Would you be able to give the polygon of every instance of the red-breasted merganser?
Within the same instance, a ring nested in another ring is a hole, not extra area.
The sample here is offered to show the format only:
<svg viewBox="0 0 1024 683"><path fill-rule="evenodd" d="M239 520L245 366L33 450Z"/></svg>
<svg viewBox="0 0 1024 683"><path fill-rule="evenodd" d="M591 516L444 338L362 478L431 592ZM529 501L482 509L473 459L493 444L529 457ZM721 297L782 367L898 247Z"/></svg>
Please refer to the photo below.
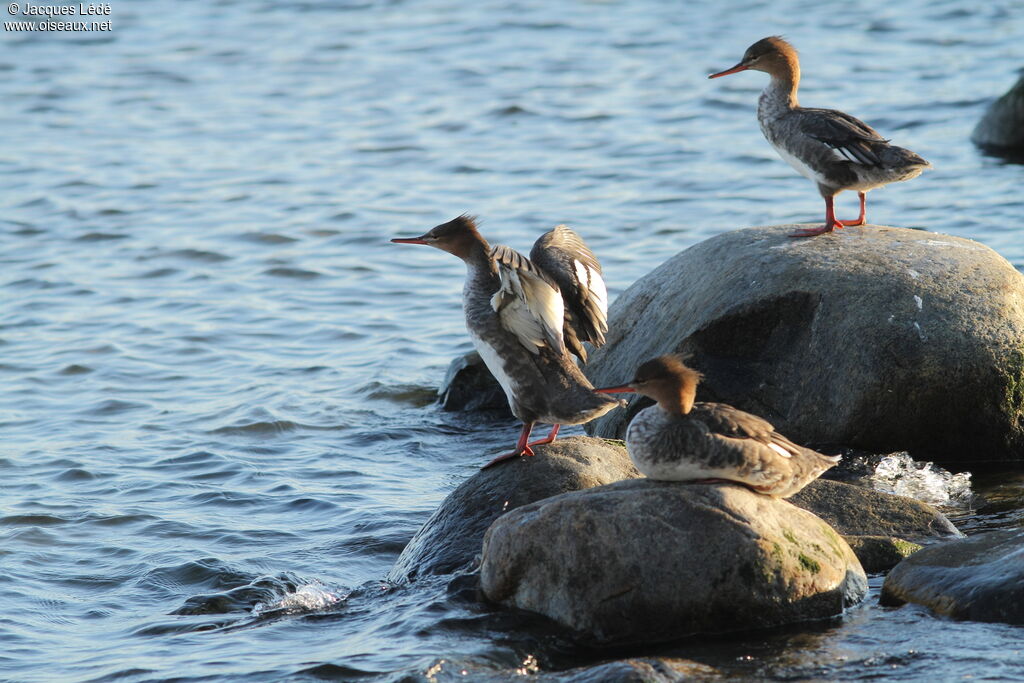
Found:
<svg viewBox="0 0 1024 683"><path fill-rule="evenodd" d="M790 236L797 237L818 235L846 226L863 225L865 221L867 191L890 183L915 178L931 164L913 152L891 144L865 123L841 111L801 107L796 97L801 73L796 49L781 37L773 36L758 41L747 49L741 61L734 67L708 76L715 78L747 70L758 70L770 74L771 80L759 98L757 115L762 132L780 156L801 174L815 182L826 205L825 225L821 228L801 229ZM857 190L860 202L860 214L857 220L841 221L834 216L833 197L844 190Z"/></svg>
<svg viewBox="0 0 1024 683"><path fill-rule="evenodd" d="M677 355L664 355L642 364L629 385L596 389L604 393L636 392L654 399L658 403L639 412L628 426L626 442L629 455L641 473L652 479L704 483L727 481L743 484L760 493L783 498L793 495L840 460L840 456L828 456L798 445L775 431L773 425L759 417L721 403L695 403L696 390L702 375L688 367Z"/></svg>
<svg viewBox="0 0 1024 683"><path fill-rule="evenodd" d="M513 414L524 423L514 451L492 460L485 467L522 455L535 455L530 447L555 440L561 424L580 424L599 417L622 403L596 391L576 365L570 352L586 361L585 341L595 346L603 345L607 328L607 295L598 260L578 235L562 224L542 235L533 246L530 260L505 245L491 248L478 231L473 217L464 215L437 226L420 237L391 239L395 243L426 244L456 255L468 265L463 300L467 328L478 353L503 388ZM548 437L529 443L530 432L537 421L554 425Z"/></svg>

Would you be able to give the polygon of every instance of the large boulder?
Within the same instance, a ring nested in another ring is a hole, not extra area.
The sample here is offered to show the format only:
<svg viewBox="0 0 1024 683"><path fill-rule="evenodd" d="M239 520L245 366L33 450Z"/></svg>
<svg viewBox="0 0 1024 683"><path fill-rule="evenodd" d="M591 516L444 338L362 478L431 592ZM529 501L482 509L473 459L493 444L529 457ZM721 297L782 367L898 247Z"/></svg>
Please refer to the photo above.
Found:
<svg viewBox="0 0 1024 683"><path fill-rule="evenodd" d="M972 133L971 138L974 143L985 150L998 155L1015 157L1024 157L1024 76L1022 76L1010 90L992 103Z"/></svg>
<svg viewBox="0 0 1024 683"><path fill-rule="evenodd" d="M692 354L692 365L705 374L697 399L723 401L771 420L780 431L800 443L847 445L874 452L908 451L951 462L1024 458L1024 277L992 249L970 240L917 230L872 226L848 228L810 239L789 238L798 225L743 229L719 235L681 252L632 285L612 304L607 344L593 354L585 372L597 386L627 382L640 363L659 354L678 351ZM588 425L588 432L605 437L621 436L629 420L647 402L635 399L627 410L614 411Z"/></svg>
<svg viewBox="0 0 1024 683"><path fill-rule="evenodd" d="M921 604L944 616L980 621L1024 624L1024 528L988 532L968 539L931 546L905 559L889 573L883 585L881 600L884 605L898 605L909 602Z"/></svg>
<svg viewBox="0 0 1024 683"><path fill-rule="evenodd" d="M738 485L683 484L640 479L562 495L515 509L496 520L485 535L481 565L481 588L488 599L545 615L591 640L604 643L665 641L696 633L713 633L757 628L834 616L864 596L867 586L864 571L846 542L821 519L784 501L758 494Z"/></svg>
<svg viewBox="0 0 1024 683"><path fill-rule="evenodd" d="M505 512L536 501L567 492L584 489L640 476L622 445L588 437L577 436L558 439L550 444L534 447L536 456L518 458L476 473L450 494L408 543L387 577L391 582L403 582L424 574L447 574L469 566L480 552L484 533L494 520Z"/></svg>

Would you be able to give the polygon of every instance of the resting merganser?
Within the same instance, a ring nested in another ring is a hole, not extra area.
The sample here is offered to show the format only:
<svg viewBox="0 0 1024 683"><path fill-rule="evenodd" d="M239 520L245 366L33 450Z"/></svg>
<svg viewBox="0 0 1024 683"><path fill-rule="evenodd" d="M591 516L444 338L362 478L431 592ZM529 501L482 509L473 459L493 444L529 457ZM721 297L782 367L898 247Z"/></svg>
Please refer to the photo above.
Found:
<svg viewBox="0 0 1024 683"><path fill-rule="evenodd" d="M782 498L792 496L825 471L839 462L840 456L828 456L798 445L774 430L773 425L761 418L721 403L695 403L696 389L702 376L674 355L664 355L642 364L629 385L596 389L603 393L636 392L654 399L658 403L639 412L628 426L626 442L629 455L640 472L652 479L704 483L728 481L743 484L760 493Z"/></svg>
<svg viewBox="0 0 1024 683"><path fill-rule="evenodd" d="M491 461L484 468L521 455L535 455L530 447L555 440L561 424L580 424L599 417L622 403L596 391L576 365L570 351L586 361L585 341L597 346L603 345L607 328L607 294L597 259L576 232L561 224L538 238L528 259L502 244L491 248L478 231L473 217L464 215L437 226L420 237L391 239L394 243L426 244L456 255L468 265L462 300L468 329L477 352L503 388L513 414L524 424L514 450ZM554 425L548 437L529 443L530 432L537 421Z"/></svg>
<svg viewBox="0 0 1024 683"><path fill-rule="evenodd" d="M890 144L868 125L852 116L836 110L800 107L797 96L801 73L796 49L781 37L773 36L758 41L747 49L741 61L734 67L708 76L715 78L747 70L758 70L770 74L771 80L759 98L757 115L762 132L780 156L801 174L815 182L826 205L825 225L821 228L803 229L793 233L792 237L812 236L830 232L835 228L865 224L866 192L889 183L915 178L931 164L912 151ZM857 190L860 202L860 214L857 220L843 221L834 217L833 197L843 190Z"/></svg>

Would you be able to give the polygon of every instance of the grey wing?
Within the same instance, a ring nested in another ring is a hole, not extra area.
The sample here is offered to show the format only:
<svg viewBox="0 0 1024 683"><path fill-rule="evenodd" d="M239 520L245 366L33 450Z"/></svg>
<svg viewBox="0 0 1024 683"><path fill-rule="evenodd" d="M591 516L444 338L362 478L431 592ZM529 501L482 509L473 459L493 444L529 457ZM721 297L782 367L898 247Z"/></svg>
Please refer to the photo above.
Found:
<svg viewBox="0 0 1024 683"><path fill-rule="evenodd" d="M802 451L801 447L776 431L770 422L760 417L725 404L713 403L699 403L694 405L694 412L712 433L735 439L748 439L767 446L780 455L787 458Z"/></svg>
<svg viewBox="0 0 1024 683"><path fill-rule="evenodd" d="M548 346L562 353L565 349L562 329L564 317L564 305L557 285L525 257L509 247L499 245L492 248L490 256L496 267L501 285L491 299L491 305L498 314L502 326L516 337L527 350L537 355L542 347Z"/></svg>
<svg viewBox="0 0 1024 683"><path fill-rule="evenodd" d="M534 245L530 257L531 261L540 268L559 286L564 303L565 323L564 328L566 344L575 355L586 361L586 352L581 342L589 342L597 348L604 344L607 331L607 292L599 261L580 236L565 225L559 225L541 236Z"/></svg>
<svg viewBox="0 0 1024 683"><path fill-rule="evenodd" d="M888 144L888 140L881 137L875 130L859 119L839 111L826 109L812 109L806 108L799 111L798 124L801 132L827 145L836 152L840 159L867 166L880 166L883 162L879 155L879 146Z"/></svg>
<svg viewBox="0 0 1024 683"><path fill-rule="evenodd" d="M738 440L757 443L768 447L775 453L785 458L791 458L795 456L811 457L827 462L838 463L841 456L829 456L797 444L782 434L778 433L770 422L760 417L725 404L711 403L696 403L693 410L694 414L700 416L700 421L705 424L711 433L726 437L729 441Z"/></svg>

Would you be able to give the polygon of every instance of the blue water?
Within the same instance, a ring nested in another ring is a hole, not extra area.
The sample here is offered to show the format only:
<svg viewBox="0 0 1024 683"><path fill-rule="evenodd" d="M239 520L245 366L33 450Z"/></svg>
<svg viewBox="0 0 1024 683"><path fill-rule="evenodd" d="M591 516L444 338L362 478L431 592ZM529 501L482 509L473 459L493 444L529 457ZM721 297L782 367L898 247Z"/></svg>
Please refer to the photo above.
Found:
<svg viewBox="0 0 1024 683"><path fill-rule="evenodd" d="M822 220L822 200L764 143L753 116L763 73L706 81L706 74L733 65L754 39L783 32L802 50L804 105L843 107L935 164L922 178L871 193L868 217L875 223L922 227L979 240L1024 269L1023 167L979 154L967 137L988 103L1011 86L1024 59L1020 3L909 2L657 2L188 2L119 0L108 33L1 33L0 38L0 203L0 679L14 681L411 679L510 677L516 668L565 669L600 661L605 654L577 651L540 623L490 610L436 579L396 588L381 583L405 543L447 493L516 437L515 423L442 413L432 401L449 359L469 349L459 309L463 265L437 251L390 245L390 235L415 235L462 212L479 213L486 236L525 250L542 230L563 221L580 231L603 261L612 296L675 252L722 231L759 224ZM1023 677L1020 627L949 622L916 608L882 609L871 600L836 624L657 650L699 659L731 677L907 680L966 676ZM1024 483L1018 473L989 482L997 503L957 519L970 531L1024 523ZM840 215L854 214L856 198L840 196Z"/></svg>

